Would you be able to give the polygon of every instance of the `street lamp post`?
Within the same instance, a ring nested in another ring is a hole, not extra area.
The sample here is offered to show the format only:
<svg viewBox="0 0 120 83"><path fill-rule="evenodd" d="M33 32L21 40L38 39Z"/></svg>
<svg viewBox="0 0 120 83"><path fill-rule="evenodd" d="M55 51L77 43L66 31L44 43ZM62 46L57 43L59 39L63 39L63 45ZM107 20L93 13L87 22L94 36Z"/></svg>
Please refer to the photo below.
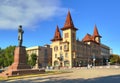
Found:
<svg viewBox="0 0 120 83"><path fill-rule="evenodd" d="M106 58L106 65L108 65L108 58Z"/></svg>
<svg viewBox="0 0 120 83"><path fill-rule="evenodd" d="M95 60L95 55L93 55L93 65L95 68L95 62L96 58Z"/></svg>

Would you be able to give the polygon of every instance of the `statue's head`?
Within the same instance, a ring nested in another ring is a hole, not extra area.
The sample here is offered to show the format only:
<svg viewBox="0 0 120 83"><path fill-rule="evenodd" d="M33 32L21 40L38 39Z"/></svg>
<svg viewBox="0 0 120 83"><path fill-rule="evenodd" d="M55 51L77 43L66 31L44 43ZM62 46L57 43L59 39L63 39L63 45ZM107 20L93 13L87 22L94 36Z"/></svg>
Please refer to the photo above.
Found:
<svg viewBox="0 0 120 83"><path fill-rule="evenodd" d="M19 28L22 28L22 25L19 25Z"/></svg>

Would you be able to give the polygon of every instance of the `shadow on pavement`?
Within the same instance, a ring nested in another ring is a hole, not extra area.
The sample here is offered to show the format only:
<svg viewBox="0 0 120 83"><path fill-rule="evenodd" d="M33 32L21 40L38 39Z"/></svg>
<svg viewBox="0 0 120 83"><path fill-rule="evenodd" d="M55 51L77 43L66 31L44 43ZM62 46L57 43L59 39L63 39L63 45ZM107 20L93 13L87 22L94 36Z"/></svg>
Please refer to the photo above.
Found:
<svg viewBox="0 0 120 83"><path fill-rule="evenodd" d="M109 76L96 78L90 79L66 79L56 80L52 80L52 79L49 81L41 82L44 83L120 83L120 75L115 75L113 76ZM39 82L38 81L38 83L39 83Z"/></svg>
<svg viewBox="0 0 120 83"><path fill-rule="evenodd" d="M67 79L64 77L51 77L53 76L49 77L43 78L38 77L35 79L26 79L24 80L20 79L13 81L4 81L0 82L1 83L120 83L120 75L115 75L111 76L108 76L96 78L88 79L81 79L83 78L75 79L69 79L71 78Z"/></svg>

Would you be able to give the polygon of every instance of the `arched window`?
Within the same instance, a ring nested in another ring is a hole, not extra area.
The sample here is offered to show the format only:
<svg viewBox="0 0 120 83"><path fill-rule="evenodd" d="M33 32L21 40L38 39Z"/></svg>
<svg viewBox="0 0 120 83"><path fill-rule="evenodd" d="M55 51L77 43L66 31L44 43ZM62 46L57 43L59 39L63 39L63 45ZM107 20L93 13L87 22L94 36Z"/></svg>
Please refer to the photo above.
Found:
<svg viewBox="0 0 120 83"><path fill-rule="evenodd" d="M59 65L58 61L54 61L54 66L59 66Z"/></svg>
<svg viewBox="0 0 120 83"><path fill-rule="evenodd" d="M64 66L69 66L69 61L67 60L65 61L64 62Z"/></svg>

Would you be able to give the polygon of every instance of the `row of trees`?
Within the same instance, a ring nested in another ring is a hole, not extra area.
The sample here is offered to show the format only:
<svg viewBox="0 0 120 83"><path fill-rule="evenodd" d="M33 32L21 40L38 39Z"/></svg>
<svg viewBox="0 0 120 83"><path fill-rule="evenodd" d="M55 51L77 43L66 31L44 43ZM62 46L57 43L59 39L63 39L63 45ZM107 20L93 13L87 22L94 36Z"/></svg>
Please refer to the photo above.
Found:
<svg viewBox="0 0 120 83"><path fill-rule="evenodd" d="M14 59L14 51L16 46L8 46L7 48L3 49L0 48L0 68L8 67L9 66L13 63ZM31 66L33 67L36 63L37 56L35 55L37 54L31 54L30 56L26 56L31 58L28 58L27 63Z"/></svg>

